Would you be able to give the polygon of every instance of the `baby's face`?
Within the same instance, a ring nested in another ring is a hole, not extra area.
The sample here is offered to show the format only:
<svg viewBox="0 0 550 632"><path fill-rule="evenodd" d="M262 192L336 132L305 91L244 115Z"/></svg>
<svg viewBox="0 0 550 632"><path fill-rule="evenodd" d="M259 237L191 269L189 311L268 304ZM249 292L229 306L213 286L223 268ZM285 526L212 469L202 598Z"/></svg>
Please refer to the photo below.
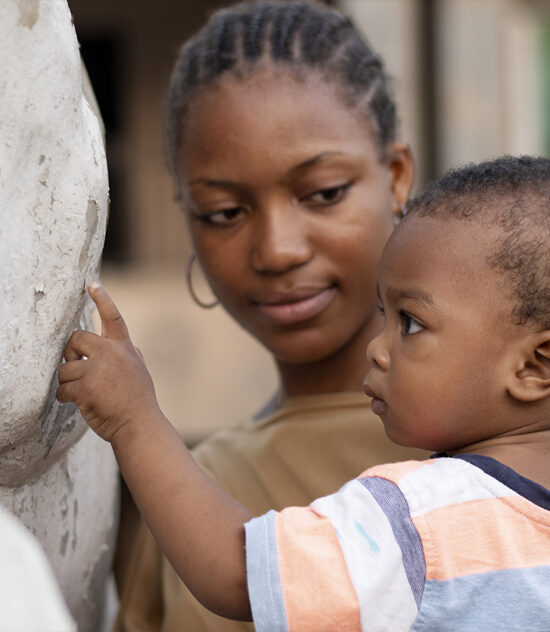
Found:
<svg viewBox="0 0 550 632"><path fill-rule="evenodd" d="M502 432L502 413L507 397L504 377L513 343L522 335L522 328L514 324L510 316L513 304L503 276L490 269L485 262L488 250L495 234L474 222L452 220L446 221L426 217L411 218L397 229L384 250L379 269L380 304L386 316L383 331L369 344L367 355L373 367L365 378L365 391L373 398L373 411L382 418L388 436L398 443L440 451L456 449Z"/></svg>

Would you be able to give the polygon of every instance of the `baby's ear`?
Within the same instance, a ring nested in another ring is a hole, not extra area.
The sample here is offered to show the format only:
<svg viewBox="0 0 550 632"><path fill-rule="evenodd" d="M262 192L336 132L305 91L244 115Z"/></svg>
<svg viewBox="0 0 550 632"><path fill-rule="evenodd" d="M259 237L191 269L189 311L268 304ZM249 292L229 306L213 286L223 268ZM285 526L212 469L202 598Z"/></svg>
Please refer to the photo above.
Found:
<svg viewBox="0 0 550 632"><path fill-rule="evenodd" d="M546 330L525 337L522 349L522 358L508 384L508 393L517 400L525 402L534 402L550 396L550 330Z"/></svg>

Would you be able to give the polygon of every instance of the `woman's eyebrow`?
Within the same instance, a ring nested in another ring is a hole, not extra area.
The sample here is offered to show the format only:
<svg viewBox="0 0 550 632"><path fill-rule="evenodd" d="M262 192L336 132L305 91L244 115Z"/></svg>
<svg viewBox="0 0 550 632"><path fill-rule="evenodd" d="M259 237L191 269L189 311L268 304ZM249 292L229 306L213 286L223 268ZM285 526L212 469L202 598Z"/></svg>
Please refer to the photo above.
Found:
<svg viewBox="0 0 550 632"><path fill-rule="evenodd" d="M188 185L190 186L198 184L214 188L236 188L238 187L237 183L231 181L214 179L201 177L189 181Z"/></svg>
<svg viewBox="0 0 550 632"><path fill-rule="evenodd" d="M290 170L293 171L300 170L309 167L318 163L330 157L337 156L341 156L345 154L337 150L322 152L298 164Z"/></svg>
<svg viewBox="0 0 550 632"><path fill-rule="evenodd" d="M336 156L345 156L344 152L336 150L332 150L320 153L297 164L290 169L288 173L299 171L319 163L328 158ZM214 179L206 177L199 177L189 181L188 185L191 186L199 184L212 188L238 188L239 184L231 181L219 179Z"/></svg>

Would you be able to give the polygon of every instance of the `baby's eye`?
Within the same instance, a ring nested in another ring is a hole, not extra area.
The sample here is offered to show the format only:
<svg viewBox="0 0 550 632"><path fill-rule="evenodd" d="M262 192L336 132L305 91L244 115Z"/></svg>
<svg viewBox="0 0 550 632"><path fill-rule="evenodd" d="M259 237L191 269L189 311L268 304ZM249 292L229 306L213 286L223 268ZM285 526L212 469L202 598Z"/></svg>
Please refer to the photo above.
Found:
<svg viewBox="0 0 550 632"><path fill-rule="evenodd" d="M425 328L406 312L401 312L400 315L402 330L405 335L412 335L418 333Z"/></svg>
<svg viewBox="0 0 550 632"><path fill-rule="evenodd" d="M376 307L377 311L383 316L385 315L385 312L384 308L381 304L377 304Z"/></svg>
<svg viewBox="0 0 550 632"><path fill-rule="evenodd" d="M343 199L351 186L351 183L345 183L345 184L320 190L304 197L303 201L309 202L321 206L326 206L337 203Z"/></svg>
<svg viewBox="0 0 550 632"><path fill-rule="evenodd" d="M245 209L241 207L236 207L232 208L224 209L206 214L202 214L197 216L199 220L208 224L223 226L234 223L245 211Z"/></svg>

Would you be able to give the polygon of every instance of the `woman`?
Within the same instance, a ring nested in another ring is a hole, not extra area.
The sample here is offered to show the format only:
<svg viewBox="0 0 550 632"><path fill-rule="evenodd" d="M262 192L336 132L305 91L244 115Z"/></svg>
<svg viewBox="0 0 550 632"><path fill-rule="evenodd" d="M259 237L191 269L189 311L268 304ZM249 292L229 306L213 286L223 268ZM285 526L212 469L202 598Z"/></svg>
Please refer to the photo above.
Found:
<svg viewBox="0 0 550 632"><path fill-rule="evenodd" d="M376 294L376 268L383 245L402 212L413 178L413 162L407 145L397 140L396 108L389 94L382 65L346 17L318 3L267 1L234 6L214 14L206 26L182 48L173 70L168 99L167 136L171 164L186 213L196 256L219 303L273 354L280 378L280 391L258 415L235 428L216 434L197 447L193 454L217 482L257 515L271 508L305 504L332 491L370 465L425 456L390 443L361 388L367 368L365 348L380 326ZM250 630L252 625L226 620L207 611L193 599L160 554L143 526L121 596L118 630Z"/></svg>

